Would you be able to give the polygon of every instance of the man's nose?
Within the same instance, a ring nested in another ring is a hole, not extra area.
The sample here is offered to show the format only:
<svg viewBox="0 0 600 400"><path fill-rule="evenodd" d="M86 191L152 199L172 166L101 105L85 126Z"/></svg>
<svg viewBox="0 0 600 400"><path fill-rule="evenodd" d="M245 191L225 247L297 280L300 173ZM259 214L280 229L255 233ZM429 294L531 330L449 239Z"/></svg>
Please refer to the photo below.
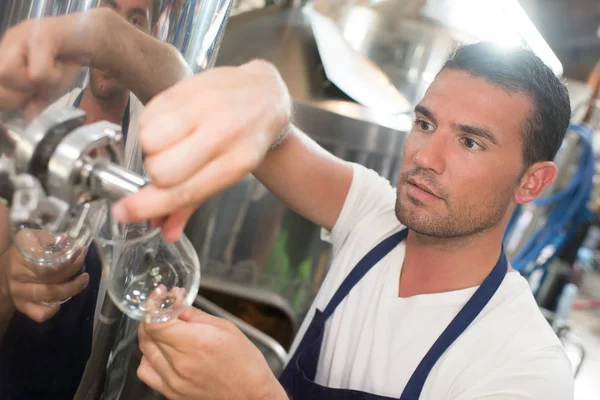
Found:
<svg viewBox="0 0 600 400"><path fill-rule="evenodd" d="M421 143L421 148L416 152L413 160L415 164L421 168L430 170L439 175L443 173L445 169L445 155L448 144L448 140L442 132L436 130L436 132L428 136L428 138Z"/></svg>

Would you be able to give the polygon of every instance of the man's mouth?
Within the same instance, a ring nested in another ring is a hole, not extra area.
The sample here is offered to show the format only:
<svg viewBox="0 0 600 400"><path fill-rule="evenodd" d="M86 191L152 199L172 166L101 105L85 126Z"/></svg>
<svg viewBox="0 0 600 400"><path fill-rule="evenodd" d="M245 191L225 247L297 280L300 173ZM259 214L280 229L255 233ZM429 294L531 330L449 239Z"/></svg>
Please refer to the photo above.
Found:
<svg viewBox="0 0 600 400"><path fill-rule="evenodd" d="M423 192L427 193L427 194L436 198L441 199L441 197L428 185L425 182L414 177L411 177L406 180L407 183Z"/></svg>

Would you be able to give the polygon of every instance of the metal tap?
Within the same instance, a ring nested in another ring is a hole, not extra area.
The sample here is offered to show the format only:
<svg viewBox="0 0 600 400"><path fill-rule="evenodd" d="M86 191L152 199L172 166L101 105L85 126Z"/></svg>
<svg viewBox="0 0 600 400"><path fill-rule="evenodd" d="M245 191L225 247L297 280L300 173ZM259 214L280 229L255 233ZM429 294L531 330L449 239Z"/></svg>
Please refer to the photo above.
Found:
<svg viewBox="0 0 600 400"><path fill-rule="evenodd" d="M0 199L9 205L11 224L32 224L50 232L56 232L69 228L64 226L70 211L83 204L102 199L111 202L138 191L149 182L121 167L123 159L123 138L120 126L104 121L84 126L85 112L72 107L66 107L47 111L30 123L12 113L3 112L0 117Z"/></svg>

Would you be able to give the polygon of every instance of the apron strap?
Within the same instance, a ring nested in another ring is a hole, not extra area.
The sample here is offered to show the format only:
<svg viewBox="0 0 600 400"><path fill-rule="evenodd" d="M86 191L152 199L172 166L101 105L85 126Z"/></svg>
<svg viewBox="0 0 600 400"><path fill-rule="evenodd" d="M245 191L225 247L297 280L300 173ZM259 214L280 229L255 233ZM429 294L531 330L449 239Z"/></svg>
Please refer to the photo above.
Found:
<svg viewBox="0 0 600 400"><path fill-rule="evenodd" d="M446 328L422 360L410 378L402 394L401 399L418 399L420 395L426 380L433 367L439 359L452 344L467 328L471 324L484 308L493 296L501 284L507 272L508 264L503 248L502 247L501 255L494 268L470 299Z"/></svg>
<svg viewBox="0 0 600 400"><path fill-rule="evenodd" d="M383 258L394 248L407 237L408 229L405 228L387 238L381 242L362 258L344 280L328 304L323 312L323 319L328 319L338 306L352 289L372 267L378 263Z"/></svg>

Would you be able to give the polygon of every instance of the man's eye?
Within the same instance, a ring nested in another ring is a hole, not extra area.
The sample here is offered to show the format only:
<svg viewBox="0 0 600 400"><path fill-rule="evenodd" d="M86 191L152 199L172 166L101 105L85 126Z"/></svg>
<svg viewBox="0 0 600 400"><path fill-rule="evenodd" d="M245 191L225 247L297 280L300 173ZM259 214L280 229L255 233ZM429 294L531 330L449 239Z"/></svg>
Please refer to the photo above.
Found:
<svg viewBox="0 0 600 400"><path fill-rule="evenodd" d="M415 123L415 124L419 130L424 131L432 131L434 130L434 126L426 121L421 119L417 119Z"/></svg>
<svg viewBox="0 0 600 400"><path fill-rule="evenodd" d="M463 138L463 143L466 148L470 150L478 150L484 148L480 145L474 140L470 138Z"/></svg>

